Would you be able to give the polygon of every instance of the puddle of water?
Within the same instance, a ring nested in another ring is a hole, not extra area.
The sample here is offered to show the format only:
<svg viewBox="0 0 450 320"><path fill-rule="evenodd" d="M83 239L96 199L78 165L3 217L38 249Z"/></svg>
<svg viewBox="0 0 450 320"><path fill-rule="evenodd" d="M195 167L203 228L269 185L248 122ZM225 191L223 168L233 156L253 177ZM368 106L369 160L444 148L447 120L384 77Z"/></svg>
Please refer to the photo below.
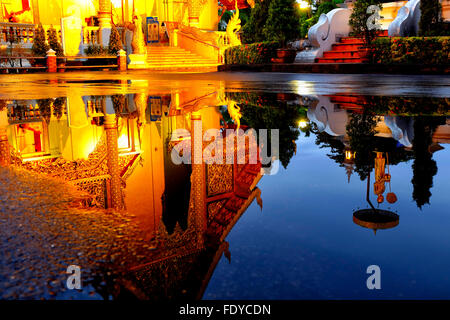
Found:
<svg viewBox="0 0 450 320"><path fill-rule="evenodd" d="M330 80L313 76L309 80L276 75L272 83L264 75L244 74L245 82L228 75L223 82L215 78L203 79L201 75L169 75L156 86L147 79L62 79L32 84L43 91L28 92L28 99L19 100L9 95L19 89L12 86L6 89L0 102L0 127L3 138L0 142L0 160L14 170L0 173L5 181L21 180L0 197L5 205L0 215L5 222L12 213L16 216L16 228L32 216L35 224L9 245L11 249L44 227L42 214L48 212L54 238L40 240L42 250L24 249L21 255L52 271L54 275L23 270L16 275L15 281L7 281L7 272L21 260L13 255L2 268L1 283L9 297L106 298L205 298L267 299L448 298L450 258L445 253L450 246L446 230L449 223L446 194L449 186L450 94L444 80L416 77L396 90L385 90L386 85L405 79L387 76L367 87L367 78L330 76ZM244 152L246 162L233 164L173 163L174 149L187 160L195 156L191 134L200 118L202 133L215 128L219 137L238 126L244 130L279 129L279 151L267 162L249 163L253 144L224 150L224 157ZM64 283L67 263L78 265L88 274L81 292L66 290ZM383 293L369 291L365 286L367 265L380 265L383 271ZM76 191L61 207L58 197L51 198L42 181ZM55 285L49 290L25 291L26 281L30 276ZM48 261L40 256L49 241L59 248ZM68 225L93 237L68 235L60 240ZM39 213L29 210L31 198L48 205ZM6 242L12 235L3 231L0 235Z"/></svg>

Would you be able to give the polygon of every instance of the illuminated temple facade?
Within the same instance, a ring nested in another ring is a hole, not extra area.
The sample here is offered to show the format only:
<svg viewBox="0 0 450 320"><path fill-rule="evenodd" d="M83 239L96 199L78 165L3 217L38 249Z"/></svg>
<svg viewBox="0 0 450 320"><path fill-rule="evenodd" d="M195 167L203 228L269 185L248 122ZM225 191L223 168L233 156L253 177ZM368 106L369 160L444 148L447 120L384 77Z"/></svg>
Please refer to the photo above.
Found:
<svg viewBox="0 0 450 320"><path fill-rule="evenodd" d="M66 57L84 55L87 48L96 45L108 46L112 25L116 27L120 35L123 46L128 55L136 53L132 43L136 30L136 25L141 25L143 40L139 46L144 48L138 54L144 54L139 63L129 63L129 68L151 68L168 62L157 60L163 56L171 56L175 62L168 66L176 67L183 59L189 58L189 64L194 67L198 64L205 67L210 66L214 67L221 63L224 49L228 43L228 37L226 32L217 31L220 18L218 14L218 0L189 0L185 1L167 0L114 0L61 0L57 1L37 0L1 0L0 4L1 8L0 23L0 50L6 50L10 44L8 37L12 34L18 35L12 47L19 47L24 50L30 50L32 46L34 29L37 24L41 23L46 31L51 25L56 29ZM148 50L157 47L155 51Z"/></svg>
<svg viewBox="0 0 450 320"><path fill-rule="evenodd" d="M127 22L131 22L133 17L133 13L142 17L145 22L147 17L151 17L161 22L175 22L194 25L202 29L213 30L217 30L217 24L218 2L213 0L190 0L186 1L166 0L111 0L61 0L57 1L43 0L2 0L0 2L2 9L2 22L8 22L11 13L15 14L17 22L24 23L50 25L56 26L60 24L61 18L74 17L81 19L83 26L101 25L102 23L107 25L111 15L113 22L117 25L121 25Z"/></svg>

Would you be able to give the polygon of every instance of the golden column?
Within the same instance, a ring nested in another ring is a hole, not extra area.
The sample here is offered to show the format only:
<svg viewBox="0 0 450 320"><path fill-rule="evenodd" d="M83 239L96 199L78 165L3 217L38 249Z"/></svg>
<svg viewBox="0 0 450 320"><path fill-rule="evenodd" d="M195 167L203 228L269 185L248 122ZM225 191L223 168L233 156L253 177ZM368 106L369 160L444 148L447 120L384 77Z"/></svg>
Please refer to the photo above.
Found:
<svg viewBox="0 0 450 320"><path fill-rule="evenodd" d="M203 136L201 116L199 112L192 112L191 117L191 126L193 134L191 136L191 155L192 163L191 186L194 208L194 219L193 219L195 226L193 226L196 230L198 235L197 240L200 247L204 245L204 238L207 226L206 195L206 183L205 166L202 159L203 147Z"/></svg>
<svg viewBox="0 0 450 320"><path fill-rule="evenodd" d="M0 112L0 166L8 166L10 163L10 152L8 139L7 134L8 119L6 106L4 106L2 110Z"/></svg>
<svg viewBox="0 0 450 320"><path fill-rule="evenodd" d="M10 154L9 144L7 136L6 128L0 128L0 166L7 166L11 163Z"/></svg>
<svg viewBox="0 0 450 320"><path fill-rule="evenodd" d="M106 134L107 152L107 164L110 177L111 175L110 183L111 207L117 209L122 208L121 178L120 176L119 165L118 140L118 132L117 127L116 118L115 114L105 114L104 120L104 125Z"/></svg>
<svg viewBox="0 0 450 320"><path fill-rule="evenodd" d="M112 8L110 0L99 0L99 8L97 16L98 18L100 30L99 32L100 36L100 42L103 46L107 46L109 42L109 38L111 31L111 20L112 16L111 12Z"/></svg>

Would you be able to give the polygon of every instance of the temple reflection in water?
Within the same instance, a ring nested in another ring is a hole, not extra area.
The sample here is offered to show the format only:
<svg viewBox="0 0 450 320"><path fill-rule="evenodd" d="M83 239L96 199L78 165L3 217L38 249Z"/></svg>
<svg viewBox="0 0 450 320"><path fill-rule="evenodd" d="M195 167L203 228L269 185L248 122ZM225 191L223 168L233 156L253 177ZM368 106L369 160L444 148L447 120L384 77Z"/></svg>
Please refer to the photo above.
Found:
<svg viewBox="0 0 450 320"><path fill-rule="evenodd" d="M224 103L220 92L167 92L156 95L143 91L133 94L121 94L110 96L74 96L24 101L16 100L3 102L2 117L2 161L29 170L64 179L84 193L79 200L85 207L113 208L127 211L135 216L148 244L148 256L136 265L129 266L128 280L121 284L136 297L154 296L153 290L163 290L163 296L179 295L200 298L216 263L224 252L229 257L228 245L224 240L231 229L256 196L261 204L259 188L255 187L261 177L261 164L187 164L175 165L171 159L171 151L177 143L181 143L191 137L182 137L178 140L171 139L174 130L182 128L190 131L195 120L202 120L202 130L226 128L219 106ZM189 287L181 293L170 293L167 274L155 276L165 264L175 268L181 263L179 280L190 282ZM146 282L161 279L164 289ZM130 281L138 283L141 288L132 285L124 285Z"/></svg>
<svg viewBox="0 0 450 320"><path fill-rule="evenodd" d="M216 265L223 254L230 260L230 248L225 239L234 225L254 199L262 206L261 193L257 186L261 176L262 163L225 165L213 164L174 164L170 155L174 146L191 138L186 136L172 141L172 134L177 128L192 131L194 120L202 119L202 130L236 128L235 116L225 106L230 103L241 106L242 128L280 128L280 151L278 159L272 159L287 167L291 158L297 153L297 140L301 131L316 134L316 144L331 148L328 156L344 169L344 181L349 181L355 171L363 181L367 179L367 195L376 196L378 204L395 204L391 182L395 185L395 175L389 173L389 167L413 159L413 198L419 208L430 201L435 165L432 154L450 142L450 124L448 120L448 103L442 99L429 100L431 118L414 112L414 103L420 104L424 101L408 101L403 110L400 98L337 95L331 96L300 96L292 94L249 94L245 92L225 92L224 88L177 90L153 92L142 82L135 93L122 93L106 96L80 96L75 93L66 97L31 100L14 100L2 101L0 116L0 159L3 164L9 164L64 179L84 192L79 201L84 206L124 210L135 215L149 245L146 258L137 264L129 266L128 272L121 284L124 289L116 297L127 296L130 292L139 298L160 297L186 297L201 298ZM372 229L396 227L398 215L378 219L366 211L353 216L356 224ZM373 185L369 185L370 175L374 171ZM360 191L363 200L365 190Z"/></svg>

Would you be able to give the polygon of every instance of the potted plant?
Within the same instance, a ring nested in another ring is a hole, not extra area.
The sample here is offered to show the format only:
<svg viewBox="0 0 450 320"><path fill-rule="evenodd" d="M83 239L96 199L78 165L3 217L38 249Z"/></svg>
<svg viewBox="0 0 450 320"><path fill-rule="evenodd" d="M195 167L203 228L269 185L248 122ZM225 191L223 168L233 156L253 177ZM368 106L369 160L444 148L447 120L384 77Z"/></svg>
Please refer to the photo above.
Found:
<svg viewBox="0 0 450 320"><path fill-rule="evenodd" d="M367 61L371 46L372 42L377 36L378 31L375 26L368 23L369 19L374 13L369 11L369 13L367 12L368 6L375 5L379 7L381 12L382 6L379 0L357 0L354 4L353 10L350 18L349 23L352 28L352 34L357 37L361 37L363 39L364 45L358 49L358 53L360 57L363 61Z"/></svg>
<svg viewBox="0 0 450 320"><path fill-rule="evenodd" d="M300 32L300 24L299 13L295 6L296 2L295 0L271 0L269 7L267 20L263 29L263 33L268 41L276 41L280 43L281 48L277 49L277 59L273 59L277 62L291 63L294 62L296 54L296 49L288 46L288 42L296 39Z"/></svg>

